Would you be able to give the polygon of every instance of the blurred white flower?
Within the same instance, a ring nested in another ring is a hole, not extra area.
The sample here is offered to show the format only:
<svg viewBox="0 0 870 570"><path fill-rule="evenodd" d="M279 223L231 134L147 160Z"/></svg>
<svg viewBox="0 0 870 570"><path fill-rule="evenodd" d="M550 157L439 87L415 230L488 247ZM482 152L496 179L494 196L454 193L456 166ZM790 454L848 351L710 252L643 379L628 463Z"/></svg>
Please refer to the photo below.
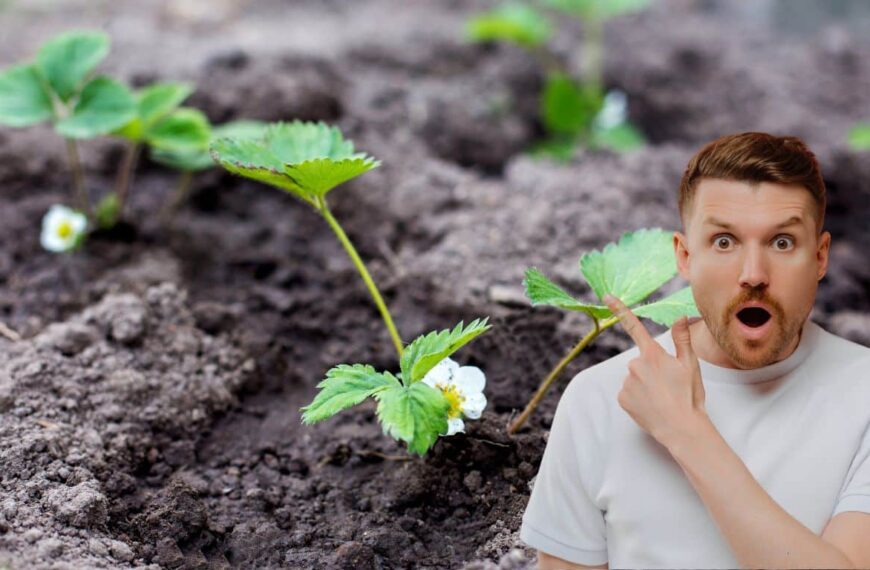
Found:
<svg viewBox="0 0 870 570"><path fill-rule="evenodd" d="M479 419L487 403L486 398L483 393L486 381L484 373L478 368L473 366L461 366L448 357L443 359L425 375L422 381L434 388L440 389L450 404L448 415L448 436L464 431L464 422L462 418Z"/></svg>
<svg viewBox="0 0 870 570"><path fill-rule="evenodd" d="M43 218L40 242L44 249L54 252L64 252L75 248L81 241L87 226L87 216L77 211L61 205L52 205Z"/></svg>
<svg viewBox="0 0 870 570"><path fill-rule="evenodd" d="M623 91L616 89L611 89L605 96L603 106L594 119L594 128L605 130L618 126L627 120L627 95Z"/></svg>

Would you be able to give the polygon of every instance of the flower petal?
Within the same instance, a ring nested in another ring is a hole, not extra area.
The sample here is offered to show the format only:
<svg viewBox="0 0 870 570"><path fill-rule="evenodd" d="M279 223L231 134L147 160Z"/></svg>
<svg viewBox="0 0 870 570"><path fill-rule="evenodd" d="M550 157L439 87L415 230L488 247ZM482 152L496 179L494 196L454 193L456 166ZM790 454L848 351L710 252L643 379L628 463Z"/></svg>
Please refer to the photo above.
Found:
<svg viewBox="0 0 870 570"><path fill-rule="evenodd" d="M485 375L480 368L472 366L463 366L454 374L453 383L466 398L473 394L482 393L486 383Z"/></svg>
<svg viewBox="0 0 870 570"><path fill-rule="evenodd" d="M433 387L437 384L449 384L459 368L458 364L447 356L437 364L423 377L422 381Z"/></svg>
<svg viewBox="0 0 870 570"><path fill-rule="evenodd" d="M476 393L467 396L463 403L462 411L465 416L470 419L479 419L487 404L487 400L483 393Z"/></svg>
<svg viewBox="0 0 870 570"><path fill-rule="evenodd" d="M70 217L70 221L73 231L76 236L80 235L87 227L87 218L85 215L78 212L73 212Z"/></svg>
<svg viewBox="0 0 870 570"><path fill-rule="evenodd" d="M448 430L446 434L448 436L454 435L461 432L464 433L464 423L462 419L458 418L448 419Z"/></svg>

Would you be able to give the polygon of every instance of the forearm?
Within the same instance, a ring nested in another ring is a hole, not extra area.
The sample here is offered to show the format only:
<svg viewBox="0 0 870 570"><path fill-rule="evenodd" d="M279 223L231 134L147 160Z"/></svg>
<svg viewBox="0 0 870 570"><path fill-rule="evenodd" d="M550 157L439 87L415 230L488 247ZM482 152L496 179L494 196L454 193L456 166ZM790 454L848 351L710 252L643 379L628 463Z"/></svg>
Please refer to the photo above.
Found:
<svg viewBox="0 0 870 570"><path fill-rule="evenodd" d="M730 447L707 416L699 416L692 429L668 442L666 446L682 469L700 497L743 568L853 568L852 564L838 548L822 539L779 506L756 480L741 459Z"/></svg>

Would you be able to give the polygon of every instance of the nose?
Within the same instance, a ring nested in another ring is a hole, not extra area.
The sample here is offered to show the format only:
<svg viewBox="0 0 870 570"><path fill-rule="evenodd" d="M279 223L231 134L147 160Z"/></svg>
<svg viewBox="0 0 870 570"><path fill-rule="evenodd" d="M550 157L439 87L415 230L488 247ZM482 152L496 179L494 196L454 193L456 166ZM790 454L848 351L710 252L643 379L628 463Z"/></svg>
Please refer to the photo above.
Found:
<svg viewBox="0 0 870 570"><path fill-rule="evenodd" d="M753 288L761 286L765 286L769 284L769 277L765 255L758 246L748 246L743 261L742 271L740 277L740 286Z"/></svg>

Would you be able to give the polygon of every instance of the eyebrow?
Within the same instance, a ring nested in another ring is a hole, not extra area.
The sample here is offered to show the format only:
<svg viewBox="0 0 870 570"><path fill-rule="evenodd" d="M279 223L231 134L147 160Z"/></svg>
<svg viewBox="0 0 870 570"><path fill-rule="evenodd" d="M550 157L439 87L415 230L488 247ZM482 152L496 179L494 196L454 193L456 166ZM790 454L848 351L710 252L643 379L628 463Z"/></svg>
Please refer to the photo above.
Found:
<svg viewBox="0 0 870 570"><path fill-rule="evenodd" d="M732 229L733 225L711 216L705 219L703 223L705 224L718 226L727 229ZM776 225L775 228L781 228L793 225L801 225L803 222L802 218L798 216L793 216L785 221Z"/></svg>

